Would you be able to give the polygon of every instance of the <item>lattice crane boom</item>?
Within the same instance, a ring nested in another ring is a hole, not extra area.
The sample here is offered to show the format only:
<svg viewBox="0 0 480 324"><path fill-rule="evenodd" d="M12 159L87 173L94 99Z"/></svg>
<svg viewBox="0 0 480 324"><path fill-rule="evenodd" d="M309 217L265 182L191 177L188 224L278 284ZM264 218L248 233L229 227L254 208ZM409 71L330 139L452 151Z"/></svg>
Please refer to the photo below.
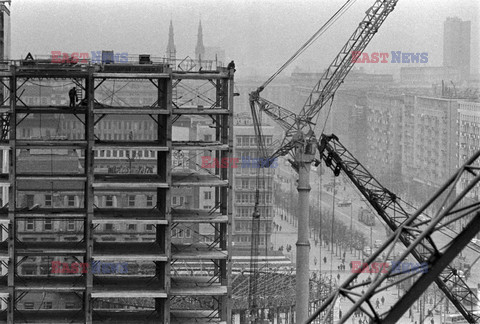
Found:
<svg viewBox="0 0 480 324"><path fill-rule="evenodd" d="M402 200L393 193L380 184L360 162L343 146L335 135L322 135L318 148L322 159L328 167L332 169L338 175L339 170L343 171L376 211L389 228L396 233L396 238L408 248L415 243L415 247L411 249L411 253L419 263L430 262L433 267L437 265L441 253L429 234L425 236L423 240L418 240L419 234L419 229L433 222L431 218L427 217L423 212L427 207L422 207L420 212L415 213L417 209ZM471 305L478 304L478 298L461 277L456 269L447 264L442 266L442 270L438 272L438 277L434 278L436 284L464 317L471 323L476 323L480 318L465 306L465 302ZM454 231L439 225L430 232L441 232L450 238L453 245L459 234ZM418 215L412 220L412 215ZM400 227L401 231L397 232ZM478 252L478 249L473 249Z"/></svg>
<svg viewBox="0 0 480 324"><path fill-rule="evenodd" d="M279 124L286 133L285 138L290 139L301 130L305 134L308 127L310 130L315 124L314 119L325 105L333 99L335 93L342 83L356 61L352 56L352 52L362 52L367 46L386 18L394 9L399 0L376 0L374 4L367 10L366 15L354 32L326 70L310 94L300 113L298 115L261 97L259 92L263 91L263 86L250 94L250 98L251 106L257 105L259 111L263 111ZM288 154L287 150L278 149L281 154ZM289 140L284 140L284 144L290 142Z"/></svg>

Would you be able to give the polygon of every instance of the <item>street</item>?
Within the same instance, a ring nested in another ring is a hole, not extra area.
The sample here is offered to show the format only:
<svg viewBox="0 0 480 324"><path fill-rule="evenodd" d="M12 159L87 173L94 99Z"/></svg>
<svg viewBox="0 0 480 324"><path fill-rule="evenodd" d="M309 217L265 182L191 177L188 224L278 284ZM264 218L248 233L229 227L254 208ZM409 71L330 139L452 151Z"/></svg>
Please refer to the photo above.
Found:
<svg viewBox="0 0 480 324"><path fill-rule="evenodd" d="M351 251L348 247L345 251L341 247L321 246L320 241L313 239L313 231L310 240L311 247L310 252L310 271L320 272L322 276L331 276L339 285L352 274L349 267L350 261L359 261L363 259L359 251ZM366 208L365 202L361 200L351 187L341 185L335 196L335 218L342 221L345 225L350 226L363 233L372 244L376 240L385 241L386 233L384 226L377 217L375 226L371 227L357 220L358 211L360 207ZM275 250L289 245L293 248L288 252L284 248L283 253L295 263L296 250L295 245L297 238L296 218L287 213L285 209L278 206L275 208L274 229L272 240ZM444 323L444 318L441 322L441 316L445 316L443 302L433 310L436 301L423 297L423 311L427 314L432 309L433 315L421 321L420 301L416 302L410 311L406 312L399 323L433 323ZM399 291L395 286L379 294L380 300L376 301L374 306L381 312L389 309L399 298ZM344 314L353 305L345 298L335 303L334 318L338 322L340 311ZM321 205L327 209L332 209L333 193L321 189ZM318 201L319 189L318 182L313 181L310 202ZM347 207L338 207L336 202L347 198L352 200L352 205ZM356 324L367 319L359 316L352 315L347 322ZM471 276L468 282L470 286L476 285L478 278ZM369 274L361 274L357 277L359 282L368 279ZM475 252L470 250L463 253L468 258L473 258ZM362 289L357 287L358 293L362 293ZM478 264L472 270L478 271ZM341 265L345 266L345 270L340 270ZM439 243L443 240L439 237Z"/></svg>

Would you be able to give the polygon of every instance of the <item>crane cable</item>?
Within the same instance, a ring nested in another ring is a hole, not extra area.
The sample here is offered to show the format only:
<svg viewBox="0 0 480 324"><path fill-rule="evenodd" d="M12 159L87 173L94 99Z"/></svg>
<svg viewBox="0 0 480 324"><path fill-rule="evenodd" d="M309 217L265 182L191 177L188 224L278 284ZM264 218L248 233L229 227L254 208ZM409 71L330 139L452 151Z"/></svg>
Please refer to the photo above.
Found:
<svg viewBox="0 0 480 324"><path fill-rule="evenodd" d="M260 92L269 84L286 68L299 56L309 47L326 31L354 4L356 0L347 0L342 6L325 24L320 27L320 29L316 31L314 35L307 40L277 71L259 87L257 91Z"/></svg>

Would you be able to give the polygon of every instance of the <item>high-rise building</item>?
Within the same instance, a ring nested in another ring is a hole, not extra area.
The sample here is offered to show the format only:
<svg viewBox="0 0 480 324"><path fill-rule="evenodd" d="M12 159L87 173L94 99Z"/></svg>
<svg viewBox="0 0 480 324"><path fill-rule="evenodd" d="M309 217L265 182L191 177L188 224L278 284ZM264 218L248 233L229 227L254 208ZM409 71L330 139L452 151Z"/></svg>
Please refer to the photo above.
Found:
<svg viewBox="0 0 480 324"><path fill-rule="evenodd" d="M457 17L448 17L444 24L443 62L444 67L455 67L459 69L464 80L469 78L470 70L470 48L471 26L471 21L463 21Z"/></svg>
<svg viewBox="0 0 480 324"><path fill-rule="evenodd" d="M259 149L251 117L246 115L239 115L234 119L235 127L235 157L239 159L238 166L235 170L234 183L234 226L233 243L235 250L249 250L251 246L252 224L252 217L256 200L256 190L259 189L259 211L260 215L259 236L259 248L268 248L271 243L271 236L273 216L273 178L274 172L273 168L275 164L270 168L257 168L256 159L260 157L258 153ZM267 149L272 146L274 127L265 125L261 129Z"/></svg>

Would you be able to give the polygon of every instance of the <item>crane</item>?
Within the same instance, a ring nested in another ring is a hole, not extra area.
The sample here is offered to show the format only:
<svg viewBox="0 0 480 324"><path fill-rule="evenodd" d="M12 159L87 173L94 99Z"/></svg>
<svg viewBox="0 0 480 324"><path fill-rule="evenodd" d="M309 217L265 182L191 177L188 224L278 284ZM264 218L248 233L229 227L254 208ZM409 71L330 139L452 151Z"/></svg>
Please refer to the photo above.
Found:
<svg viewBox="0 0 480 324"><path fill-rule="evenodd" d="M337 176L342 170L375 210L381 218L392 231L400 242L408 248L415 242L418 236L418 229L433 221L423 213L419 213L414 220L410 220L411 216L415 214L417 208L409 204L383 186L371 174L347 149L339 140L337 136L322 134L318 147L321 159ZM459 274L458 270L447 264L434 280L437 285L444 294L454 305L469 323L477 323L480 319L478 315L474 313L474 309L468 309L464 304L477 305L479 301L478 297L468 286ZM438 267L437 260L429 260L432 254L439 255L438 245L429 235L411 250L412 255L420 263L430 261L432 268ZM460 235L448 227L440 226L434 230L443 234L449 241ZM469 247L478 253L480 249L470 244ZM380 249L385 252L389 244ZM404 228L400 233L395 232L400 228ZM380 318L380 316L373 315L372 319ZM341 292L348 290L348 285ZM464 209L470 213L470 208ZM410 228L405 228L407 223ZM422 211L427 208L422 207ZM350 285L352 280L348 280Z"/></svg>
<svg viewBox="0 0 480 324"><path fill-rule="evenodd" d="M390 13L394 10L398 0L376 0L372 6L368 9L363 19L314 87L306 102L298 115L289 110L260 97L260 94L272 80L271 78L249 95L250 104L253 120L258 122L257 110L264 112L282 127L285 132L285 136L280 147L270 157L267 161L274 161L275 158L292 153L294 158L291 162L292 166L299 175L298 186L299 198L298 233L296 263L296 323L303 323L307 318L308 314L309 282L309 226L308 213L310 184L309 177L311 165L315 157L317 140L313 129L316 123L315 119L326 104L333 102L334 95L355 63L351 55L352 51L363 52L366 47ZM294 57L313 41L319 33L337 17L346 5L344 5L294 56ZM257 122L255 126L255 132L258 137L261 133L261 125ZM261 148L260 152L266 156L265 148ZM278 72L272 76L277 76Z"/></svg>
<svg viewBox="0 0 480 324"><path fill-rule="evenodd" d="M365 284L367 292L359 297L352 291L360 286L351 284L359 274L355 273L340 286L309 319L308 324L330 305L336 296L343 295L350 299L354 304L340 321L342 323L358 309L368 314L375 323L382 322L391 323L396 322L428 286L431 282L435 282L465 318L471 323L477 323L480 318L474 311L473 305L477 305L479 299L468 287L456 270L449 265L455 256L469 243L471 238L480 230L480 215L478 203L469 203L461 204L462 200L480 180L477 164L480 156L479 151L447 181L428 202L419 209L414 209L381 185L350 153L338 140L334 135L329 136L323 135L319 147L322 158L332 170L343 170L380 216L394 232L387 240L365 263L369 265L375 261L381 253L390 253L392 243L401 242L408 248L398 259L403 260L410 252L418 261L428 264L428 271L417 277L409 276L414 279L413 287L387 312L380 314L373 309L371 299L383 289L379 286L386 280L396 276L390 269L385 275L378 276ZM474 214L469 224L459 234L446 227L446 224ZM438 200L444 201L433 218L425 217L424 211ZM432 236L439 233L446 235L449 240L441 249ZM454 195L457 183L465 178L469 179L467 186L460 194ZM472 306L470 310L465 307L465 303ZM470 247L477 252L476 248Z"/></svg>

